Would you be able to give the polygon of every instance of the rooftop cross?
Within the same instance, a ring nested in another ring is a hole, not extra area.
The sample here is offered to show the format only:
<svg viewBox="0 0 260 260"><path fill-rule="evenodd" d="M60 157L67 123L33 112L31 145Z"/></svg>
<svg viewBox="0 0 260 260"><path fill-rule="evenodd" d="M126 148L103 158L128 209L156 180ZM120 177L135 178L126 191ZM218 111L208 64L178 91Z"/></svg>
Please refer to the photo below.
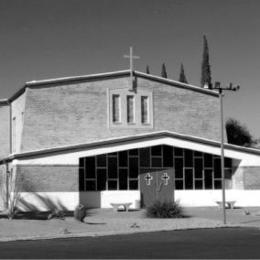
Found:
<svg viewBox="0 0 260 260"><path fill-rule="evenodd" d="M130 90L134 90L134 82L133 77L134 65L134 61L132 60L137 59L141 58L138 56L134 56L133 53L133 47L130 47L130 50L129 55L125 55L122 57L127 58L128 58L130 63L130 73L131 87L132 89Z"/></svg>

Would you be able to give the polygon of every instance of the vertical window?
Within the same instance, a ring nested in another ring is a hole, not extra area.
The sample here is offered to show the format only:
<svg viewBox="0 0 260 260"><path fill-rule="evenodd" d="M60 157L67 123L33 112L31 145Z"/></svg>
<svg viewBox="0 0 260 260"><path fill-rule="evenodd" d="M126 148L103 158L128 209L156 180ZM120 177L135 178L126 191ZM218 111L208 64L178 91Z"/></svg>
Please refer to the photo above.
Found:
<svg viewBox="0 0 260 260"><path fill-rule="evenodd" d="M127 96L127 123L134 123L135 119L134 118L134 106L135 108L134 101L134 96Z"/></svg>
<svg viewBox="0 0 260 260"><path fill-rule="evenodd" d="M142 124L148 124L149 122L149 117L148 112L149 108L148 105L149 107L148 101L148 97L146 96L141 96L141 120Z"/></svg>
<svg viewBox="0 0 260 260"><path fill-rule="evenodd" d="M134 123L135 120L134 115L134 106L135 108L134 101L134 96L127 96L126 99L127 97L126 103L127 101L127 123Z"/></svg>
<svg viewBox="0 0 260 260"><path fill-rule="evenodd" d="M112 110L113 118L112 118L114 123L119 123L120 121L120 96L118 95L112 95Z"/></svg>
<svg viewBox="0 0 260 260"><path fill-rule="evenodd" d="M14 117L12 121L12 151L15 152L16 152L16 117Z"/></svg>

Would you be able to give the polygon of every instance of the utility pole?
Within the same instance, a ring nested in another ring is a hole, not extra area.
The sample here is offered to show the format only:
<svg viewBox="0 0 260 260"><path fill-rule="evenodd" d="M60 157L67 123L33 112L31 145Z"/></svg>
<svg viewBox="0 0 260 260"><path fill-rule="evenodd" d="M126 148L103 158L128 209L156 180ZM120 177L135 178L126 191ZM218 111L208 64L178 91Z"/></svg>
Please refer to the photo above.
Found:
<svg viewBox="0 0 260 260"><path fill-rule="evenodd" d="M230 83L228 87L221 87L221 86L220 82L215 82L215 86L211 89L215 90L214 89L218 90L219 94L220 106L220 115L221 135L221 167L222 187L222 197L223 217L223 223L226 224L226 207L225 186L225 180L224 161L224 121L223 102L223 98L224 96L223 91L235 91L239 90L240 86L233 87L232 83Z"/></svg>

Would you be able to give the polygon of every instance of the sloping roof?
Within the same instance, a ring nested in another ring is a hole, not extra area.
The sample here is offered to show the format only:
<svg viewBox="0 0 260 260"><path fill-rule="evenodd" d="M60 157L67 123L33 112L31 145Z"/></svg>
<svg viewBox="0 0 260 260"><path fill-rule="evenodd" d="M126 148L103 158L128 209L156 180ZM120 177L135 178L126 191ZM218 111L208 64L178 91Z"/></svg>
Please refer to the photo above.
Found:
<svg viewBox="0 0 260 260"><path fill-rule="evenodd" d="M220 148L220 143L218 142L207 139L186 135L175 133L176 132L160 131L162 132L149 133L132 136L121 137L108 139L89 143L72 145L45 149L15 154L12 155L4 159L0 160L0 163L3 163L5 161L11 161L15 159L22 159L31 158L35 156L46 156L58 153L67 153L74 152L86 149L91 149L101 147L105 147L112 144L121 144L129 142L145 141L150 140L154 140L163 138L167 137L176 138L181 140L194 142ZM260 149L248 148L229 144L225 144L224 147L225 149L252 154L260 156Z"/></svg>
<svg viewBox="0 0 260 260"><path fill-rule="evenodd" d="M24 86L15 93L8 99L4 100L5 104L8 104L8 102L11 102L21 95L27 87L34 88L45 86L51 86L59 84L69 83L82 82L102 80L112 78L125 77L130 75L130 70L121 70L123 71L118 71L87 75L55 78L51 79L37 80L26 82ZM181 82L153 75L144 73L138 71L134 71L135 76L144 78L150 80L169 85L181 88L189 89L198 92L213 96L218 96L217 92L213 90L206 89L193 85L182 83ZM1 105L1 100L0 103Z"/></svg>

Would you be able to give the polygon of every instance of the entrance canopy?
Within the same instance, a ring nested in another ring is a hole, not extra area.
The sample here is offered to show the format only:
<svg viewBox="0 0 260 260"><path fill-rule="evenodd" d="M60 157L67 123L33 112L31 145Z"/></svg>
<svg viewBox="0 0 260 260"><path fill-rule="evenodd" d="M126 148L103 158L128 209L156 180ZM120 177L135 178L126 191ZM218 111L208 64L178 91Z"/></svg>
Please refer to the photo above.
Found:
<svg viewBox="0 0 260 260"><path fill-rule="evenodd" d="M194 150L201 152L220 156L220 143L206 139L189 136L171 132L156 132L158 133L145 134L115 138L83 144L41 150L25 153L15 154L1 161L0 164L10 160L14 164L20 164L18 165L27 164L62 165L66 164L77 165L79 161L79 158L96 155L116 152L133 149L140 148L150 147L158 145L165 145ZM225 144L225 156L236 160L240 166L260 166L260 150L256 149L248 148L227 144Z"/></svg>

